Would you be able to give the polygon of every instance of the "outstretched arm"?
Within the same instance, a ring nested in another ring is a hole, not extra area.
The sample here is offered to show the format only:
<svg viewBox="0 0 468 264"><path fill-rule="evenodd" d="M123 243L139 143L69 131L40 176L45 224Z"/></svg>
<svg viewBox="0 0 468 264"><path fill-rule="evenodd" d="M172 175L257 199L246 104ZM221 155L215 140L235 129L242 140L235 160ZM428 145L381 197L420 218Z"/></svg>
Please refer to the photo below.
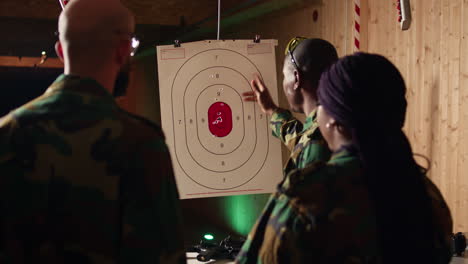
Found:
<svg viewBox="0 0 468 264"><path fill-rule="evenodd" d="M263 112L271 117L270 125L273 135L278 138L292 151L296 143L297 136L302 130L303 124L292 115L290 111L278 107L274 102L267 87L264 82L258 74L254 74L254 78L251 82L252 91L242 93L243 100L247 102L257 102L260 108Z"/></svg>

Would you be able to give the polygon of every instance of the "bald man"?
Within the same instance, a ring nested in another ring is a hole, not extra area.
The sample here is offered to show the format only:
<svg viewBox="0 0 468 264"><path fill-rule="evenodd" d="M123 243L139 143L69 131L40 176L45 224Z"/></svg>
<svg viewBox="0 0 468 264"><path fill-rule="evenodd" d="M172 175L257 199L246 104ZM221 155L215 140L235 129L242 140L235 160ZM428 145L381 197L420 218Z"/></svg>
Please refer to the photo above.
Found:
<svg viewBox="0 0 468 264"><path fill-rule="evenodd" d="M287 174L295 169L301 169L316 162L326 162L330 157L330 151L318 127L316 110L318 105L316 92L321 74L338 59L337 52L332 44L322 39L310 39L295 37L289 42L286 49L283 67L283 89L291 110L295 112L304 113L307 117L304 124L295 118L289 110L279 108L273 101L265 84L258 75L251 81L252 91L243 94L243 100L248 101L256 101L259 105L263 112L271 116L270 123L273 135L280 139L292 153L284 169L284 180L280 184L277 192L271 196L262 214L251 231L235 262L240 264L255 263L304 263L299 261L298 251L294 247L297 237L285 237L289 230L295 228L295 224L300 220L295 211L295 203L283 191L289 189L290 181Z"/></svg>
<svg viewBox="0 0 468 264"><path fill-rule="evenodd" d="M112 95L115 81L119 75L126 74L133 49L132 40L135 24L133 16L118 0L72 0L59 17L59 40L56 45L57 52L64 62L64 72L48 89L42 96L11 112L0 120L0 216L1 234L0 263L185 263L177 191L169 154L160 127L143 118L128 113L117 106Z"/></svg>
<svg viewBox="0 0 468 264"><path fill-rule="evenodd" d="M243 101L256 101L264 113L271 116L271 127L273 135L281 140L290 151L291 155L284 169L285 175L293 169L302 169L312 162L317 161L327 161L330 156L330 152L318 129L316 118L317 98L316 92L321 73L338 59L336 50L332 44L322 39L309 39L297 37L290 40L285 51L285 58L283 66L283 90L292 111L306 115L305 123L302 123L292 115L291 111L279 107L273 102L268 89L261 78L257 74L251 82L252 91L243 93Z"/></svg>

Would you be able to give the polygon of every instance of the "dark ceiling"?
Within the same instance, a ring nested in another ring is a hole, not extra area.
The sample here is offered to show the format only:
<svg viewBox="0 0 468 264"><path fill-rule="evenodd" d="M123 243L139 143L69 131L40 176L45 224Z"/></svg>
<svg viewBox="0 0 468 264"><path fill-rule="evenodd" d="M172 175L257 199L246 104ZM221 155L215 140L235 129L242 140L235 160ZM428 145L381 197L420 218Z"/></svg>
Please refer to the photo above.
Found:
<svg viewBox="0 0 468 264"><path fill-rule="evenodd" d="M143 49L153 50L154 45L171 43L175 38L184 41L189 41L216 37L216 25L218 0L120 0L135 14L137 22L136 34L141 38ZM57 20L61 10L59 0L0 0L0 27L2 34L2 40L0 44L0 56L39 57L42 51L47 51L49 56L54 56L53 47L56 40L54 35L57 25ZM298 4L317 4L322 0L221 0L222 27L227 28L244 23L247 19L256 19L260 16L290 7L294 7Z"/></svg>
<svg viewBox="0 0 468 264"><path fill-rule="evenodd" d="M39 56L42 51L47 51L50 56L54 57L53 46L56 39L54 35L57 25L57 20L61 11L61 7L58 0L0 0L0 28L3 36L0 45L0 56ZM218 0L197 0L193 1L185 0L121 0L135 15L137 22L136 34L141 38L143 47L166 42L203 27L215 25L216 21ZM266 2L279 1L277 0L221 0L221 12L224 17L236 14ZM196 37L202 37L201 33Z"/></svg>
<svg viewBox="0 0 468 264"><path fill-rule="evenodd" d="M184 17L187 24L193 24L210 17L216 16L218 0L121 0L135 14L138 24L176 25L180 23L181 17ZM0 17L32 18L41 19L55 19L60 15L61 8L58 0L0 0ZM249 3L253 4L267 1L265 0L221 0L221 10L224 12Z"/></svg>

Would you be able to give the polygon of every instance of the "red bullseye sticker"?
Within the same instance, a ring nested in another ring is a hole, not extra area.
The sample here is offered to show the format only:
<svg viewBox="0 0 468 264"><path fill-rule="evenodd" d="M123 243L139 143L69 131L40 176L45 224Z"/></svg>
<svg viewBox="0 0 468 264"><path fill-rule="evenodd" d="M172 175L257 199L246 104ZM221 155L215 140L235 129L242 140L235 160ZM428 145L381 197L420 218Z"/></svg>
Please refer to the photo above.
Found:
<svg viewBox="0 0 468 264"><path fill-rule="evenodd" d="M230 134L232 130L232 112L230 106L223 102L216 102L209 107L208 112L208 122L209 130L211 134L217 137L224 137Z"/></svg>

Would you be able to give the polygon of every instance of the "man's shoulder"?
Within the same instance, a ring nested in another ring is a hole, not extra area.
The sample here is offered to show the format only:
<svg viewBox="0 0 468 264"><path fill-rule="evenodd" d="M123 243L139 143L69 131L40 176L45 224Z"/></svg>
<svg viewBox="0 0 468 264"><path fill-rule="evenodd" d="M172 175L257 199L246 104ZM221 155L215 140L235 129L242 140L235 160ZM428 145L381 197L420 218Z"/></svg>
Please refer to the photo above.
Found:
<svg viewBox="0 0 468 264"><path fill-rule="evenodd" d="M303 131L301 137L302 135L302 141L306 142L316 140L324 140L323 136L319 128L318 129L318 124L312 124L312 125Z"/></svg>
<svg viewBox="0 0 468 264"><path fill-rule="evenodd" d="M331 160L327 161L328 162L318 160L308 163L304 168L295 170L287 175L288 186L295 190L303 192L307 195L309 194L312 186L321 186L320 188L326 185L329 190L336 188L339 189L347 185L342 182L353 183L353 186L358 186L363 184L363 174L361 162L357 156L348 154L347 153L341 154L339 153L332 156Z"/></svg>
<svg viewBox="0 0 468 264"><path fill-rule="evenodd" d="M322 160L328 160L331 153L326 142L317 126L310 126L307 130L303 132L295 147L302 149L301 152L303 152L302 156L303 162L307 164L314 160L309 160L311 159L317 158L314 153L320 153L324 155Z"/></svg>
<svg viewBox="0 0 468 264"><path fill-rule="evenodd" d="M0 118L0 137L2 141L4 140L5 136L12 133L17 127L17 123L15 118L14 117L11 113L8 114Z"/></svg>
<svg viewBox="0 0 468 264"><path fill-rule="evenodd" d="M36 105L41 103L42 100L44 100L43 96L40 96L12 110L8 113L2 117L0 117L0 133L3 138L7 134L11 134L20 127L25 120L35 119L35 116L39 113L44 111L36 106Z"/></svg>
<svg viewBox="0 0 468 264"><path fill-rule="evenodd" d="M1 117L0 118L0 127L6 127L11 126L14 122L15 120L12 114L10 113L9 113Z"/></svg>
<svg viewBox="0 0 468 264"><path fill-rule="evenodd" d="M45 108L47 102L51 99L50 97L44 94L33 99L14 109L12 109L8 115L15 119L20 119L36 114L40 112L44 112L44 106Z"/></svg>
<svg viewBox="0 0 468 264"><path fill-rule="evenodd" d="M164 134L161 127L156 123L142 116L128 112L128 111L121 109L120 110L120 111L124 125L131 126L135 128L135 132L155 134L157 136L159 136L164 139Z"/></svg>

